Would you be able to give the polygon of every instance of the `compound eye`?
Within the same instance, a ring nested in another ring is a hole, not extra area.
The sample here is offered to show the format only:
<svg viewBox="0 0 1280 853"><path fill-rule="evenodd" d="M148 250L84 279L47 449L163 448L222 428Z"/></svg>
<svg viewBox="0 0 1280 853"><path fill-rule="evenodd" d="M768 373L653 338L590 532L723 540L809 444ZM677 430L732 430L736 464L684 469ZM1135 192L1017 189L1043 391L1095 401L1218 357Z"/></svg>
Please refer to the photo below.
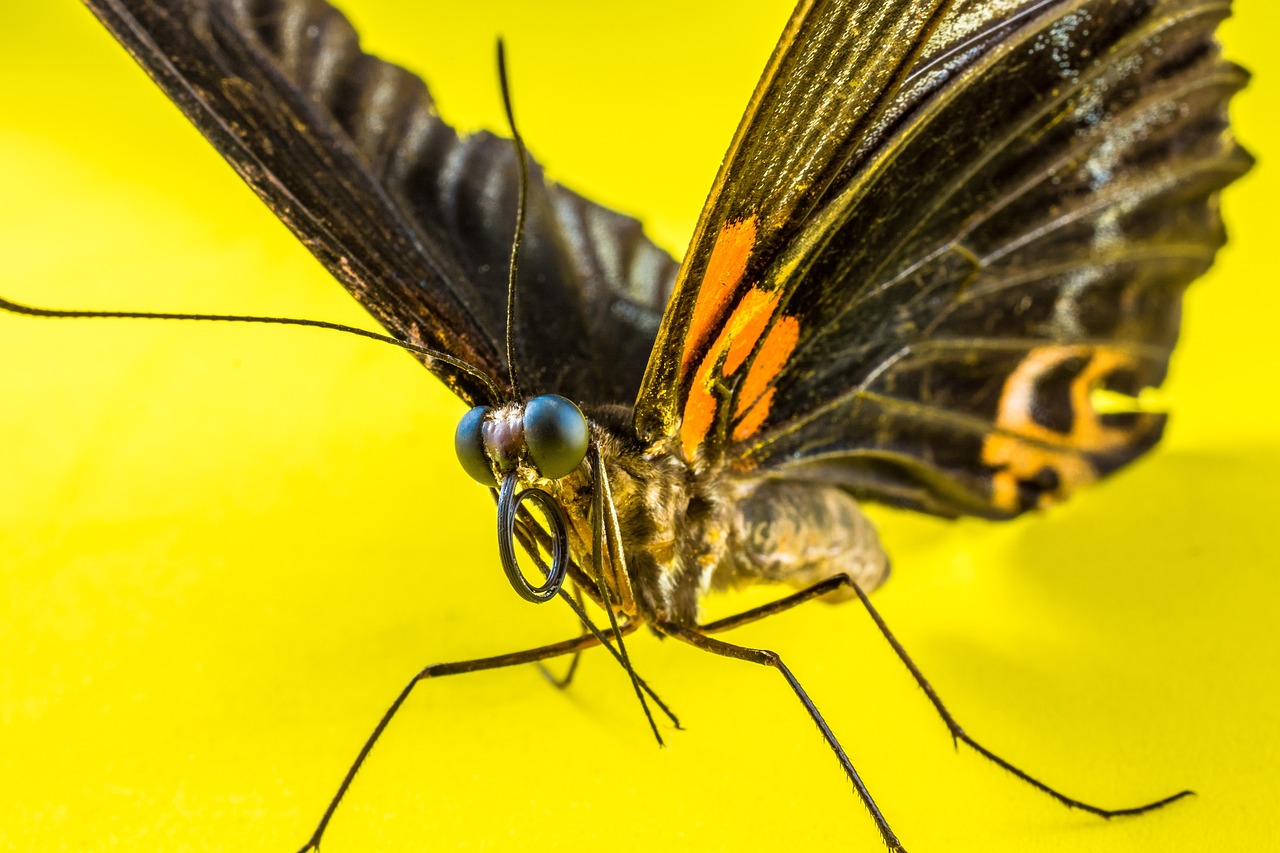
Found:
<svg viewBox="0 0 1280 853"><path fill-rule="evenodd" d="M572 472L585 457L589 440L588 428L585 416L572 401L557 395L543 395L534 398L526 404L523 421L525 442L532 461L542 476L551 479L558 479Z"/></svg>
<svg viewBox="0 0 1280 853"><path fill-rule="evenodd" d="M482 427L488 408L482 406L473 408L462 417L455 434L455 450L462 467L471 477L482 485L495 489L497 485L492 472L492 468L484 450Z"/></svg>

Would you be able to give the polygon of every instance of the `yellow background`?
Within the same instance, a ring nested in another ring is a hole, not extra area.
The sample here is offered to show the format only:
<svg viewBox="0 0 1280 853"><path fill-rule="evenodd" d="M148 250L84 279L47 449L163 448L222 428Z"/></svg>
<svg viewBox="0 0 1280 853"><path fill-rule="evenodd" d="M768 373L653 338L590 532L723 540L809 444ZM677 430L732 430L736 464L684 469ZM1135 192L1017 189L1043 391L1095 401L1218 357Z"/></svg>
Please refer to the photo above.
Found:
<svg viewBox="0 0 1280 853"><path fill-rule="evenodd" d="M379 345L320 331L202 325L0 319L0 850L295 850L307 836L360 742L404 681L423 664L522 648L576 633L568 613L518 601L497 569L491 500L458 470L450 443L461 405L409 357ZM1109 823L1065 810L967 751L955 753L931 709L857 607L808 607L736 635L781 651L833 725L911 851L1185 851L1278 849L1280 582L1275 218L1280 15L1269 0L1241 0L1227 43L1257 77L1235 106L1238 134L1262 162L1224 201L1233 242L1191 294L1167 396L1177 412L1163 447L1110 482L1051 512L1003 525L884 515L897 573L876 602L969 732L1065 791L1101 804L1123 807L1192 786L1200 796L1148 817ZM643 636L631 645L636 664L687 725L658 750L618 669L598 653L587 658L572 691L553 691L530 666L431 684L400 715L334 822L325 851L464 849L877 850L878 838L832 757L776 675ZM366 324L366 318L75 2L9 3L0 32L0 292L50 306L284 314ZM501 126L492 59L494 35L509 38L517 111L530 146L557 177L603 202L643 216L661 241L679 254L745 100L788 11L784 2L595 4L453 3L349 2L370 47L427 75L446 117L466 128Z"/></svg>

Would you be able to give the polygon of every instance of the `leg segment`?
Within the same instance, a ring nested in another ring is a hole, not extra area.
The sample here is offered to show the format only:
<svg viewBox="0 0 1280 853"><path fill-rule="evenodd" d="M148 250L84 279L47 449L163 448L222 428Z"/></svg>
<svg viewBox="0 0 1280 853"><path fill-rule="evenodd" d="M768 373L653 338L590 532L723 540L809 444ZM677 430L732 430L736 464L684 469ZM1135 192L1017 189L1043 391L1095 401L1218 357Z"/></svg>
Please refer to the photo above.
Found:
<svg viewBox="0 0 1280 853"><path fill-rule="evenodd" d="M878 628L940 716L956 743L963 742L987 759L1033 787L1045 793L1064 805L1106 818L1141 814L1163 807L1195 792L1184 790L1150 803L1121 809L1103 809L1065 795L1007 761L969 736L950 713L934 689L896 638L862 589L847 575L838 575L778 600L700 627L702 633L715 633L732 629L787 610L845 586L852 589Z"/></svg>
<svg viewBox="0 0 1280 853"><path fill-rule="evenodd" d="M619 648L615 648L609 637L602 632L590 618L581 602L576 601L561 590L559 595L568 604L584 627L584 633L589 632L628 673L638 687L650 697L678 731L682 728L678 719L666 704L634 670L630 668L629 661L624 660L620 641ZM619 635L631 634L640 623L626 622L619 628L615 627ZM570 677L583 648L573 652L573 661L570 667ZM653 721L645 706L646 714L652 726ZM544 667L543 674L550 677ZM662 746L662 741L660 737L657 742Z"/></svg>
<svg viewBox="0 0 1280 853"><path fill-rule="evenodd" d="M1072 798L1047 785L994 753L969 736L948 711L937 694L888 627L863 590L855 583L849 581L860 601L896 654L906 667L946 725L955 742L964 742L981 755L1033 787L1047 794L1069 808L1075 808L1108 819L1121 816L1135 815L1157 809L1194 793L1189 790L1183 790L1153 802L1137 806L1119 809L1104 809Z"/></svg>
<svg viewBox="0 0 1280 853"><path fill-rule="evenodd" d="M567 670L563 676L557 676L543 663L539 661L537 666L542 675L554 686L559 689L567 689L572 682L581 658L582 650L573 651ZM581 587L574 585L573 599L577 604L575 611L584 609L583 598ZM580 636L584 636L591 632L585 623Z"/></svg>
<svg viewBox="0 0 1280 853"><path fill-rule="evenodd" d="M813 721L818 727L827 743L835 754L878 828L885 844L891 853L905 853L905 850L885 819L843 748L813 702L792 673L775 652L750 648L715 639L699 631L670 623L658 623L654 626L661 632L701 649L718 655L774 668L782 675Z"/></svg>
<svg viewBox="0 0 1280 853"><path fill-rule="evenodd" d="M428 666L412 678L384 713L355 758L309 840L299 852L318 851L324 833L337 808L372 749L397 712L418 684L432 678L499 668L540 661L577 652L596 645L600 642L594 634L587 634L579 637L553 644L491 657ZM627 624L620 627L622 634L635 630L636 624Z"/></svg>

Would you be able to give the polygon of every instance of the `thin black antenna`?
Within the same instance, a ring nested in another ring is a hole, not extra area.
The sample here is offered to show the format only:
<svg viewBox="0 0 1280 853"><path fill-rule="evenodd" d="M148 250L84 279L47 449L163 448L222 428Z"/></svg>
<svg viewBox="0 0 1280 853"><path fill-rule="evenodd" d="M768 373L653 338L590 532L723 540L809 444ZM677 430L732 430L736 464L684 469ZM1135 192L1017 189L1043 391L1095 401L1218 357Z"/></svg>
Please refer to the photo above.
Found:
<svg viewBox="0 0 1280 853"><path fill-rule="evenodd" d="M514 398L518 400L522 398L516 367L514 333L515 335L517 266L524 228L528 182L528 174L525 148L515 122L506 67L504 41L499 37L497 44L497 56L500 85L506 117L516 150L519 179L516 221L509 266L506 319L506 354L510 384Z"/></svg>
<svg viewBox="0 0 1280 853"><path fill-rule="evenodd" d="M430 358L458 369L480 382L490 396L489 403L496 404L505 399L495 384L485 373L464 361L443 352L375 332L332 322L306 319L261 316L148 312L47 309L17 303L0 297L0 309L20 315L47 318L91 318L212 321L271 324L321 328L348 333L395 346Z"/></svg>

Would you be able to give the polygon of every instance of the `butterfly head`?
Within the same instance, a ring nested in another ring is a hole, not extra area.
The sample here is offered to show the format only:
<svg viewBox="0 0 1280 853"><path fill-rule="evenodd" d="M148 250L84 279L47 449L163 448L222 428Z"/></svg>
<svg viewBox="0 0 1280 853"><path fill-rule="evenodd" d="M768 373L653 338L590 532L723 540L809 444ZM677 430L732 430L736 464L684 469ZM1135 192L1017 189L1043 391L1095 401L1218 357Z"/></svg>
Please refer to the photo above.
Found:
<svg viewBox="0 0 1280 853"><path fill-rule="evenodd" d="M538 484L563 478L577 470L585 458L591 441L586 417L573 402L557 395L541 395L521 404L473 408L462 417L455 435L455 450L464 469L478 483L498 490L499 551L505 573L518 595L534 603L548 601L558 593L568 568L568 525L562 508L553 496ZM549 527L552 560L550 567L543 566L545 582L535 585L522 573L516 561L513 540L516 534L517 515L523 503L530 500L540 505ZM517 485L524 483L524 488L517 492Z"/></svg>
<svg viewBox="0 0 1280 853"><path fill-rule="evenodd" d="M535 397L523 404L510 404L500 407L474 407L462 417L455 435L455 449L464 470L476 481L491 488L498 488L498 483L513 474L526 481L561 479L576 470L586 456L589 442L589 431L585 416L573 402L561 396L548 394Z"/></svg>

